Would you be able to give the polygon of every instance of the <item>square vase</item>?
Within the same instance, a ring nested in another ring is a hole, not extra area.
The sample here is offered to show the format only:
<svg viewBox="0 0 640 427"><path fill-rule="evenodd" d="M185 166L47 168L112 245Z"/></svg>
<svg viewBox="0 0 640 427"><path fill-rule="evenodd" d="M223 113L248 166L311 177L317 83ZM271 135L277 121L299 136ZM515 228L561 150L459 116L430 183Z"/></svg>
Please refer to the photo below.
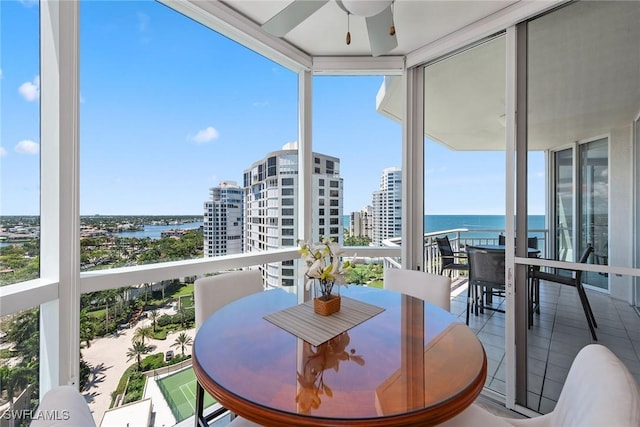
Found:
<svg viewBox="0 0 640 427"><path fill-rule="evenodd" d="M341 298L339 295L332 295L327 301L318 297L314 298L314 312L321 315L326 316L330 315L339 311L340 310Z"/></svg>

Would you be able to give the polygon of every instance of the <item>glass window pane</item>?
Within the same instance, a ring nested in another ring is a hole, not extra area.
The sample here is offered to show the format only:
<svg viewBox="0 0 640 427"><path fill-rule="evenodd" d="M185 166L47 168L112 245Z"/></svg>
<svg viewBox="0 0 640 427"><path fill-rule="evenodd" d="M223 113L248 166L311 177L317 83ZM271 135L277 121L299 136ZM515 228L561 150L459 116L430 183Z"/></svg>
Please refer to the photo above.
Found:
<svg viewBox="0 0 640 427"><path fill-rule="evenodd" d="M637 118L640 95L640 26L640 2L577 1L528 22L527 90L528 98L528 148L550 150L555 177L551 177L550 197L554 218L548 247L553 250L552 257L569 262L578 262L587 244L593 245L594 251L585 262L624 267L634 267L630 253L635 238L631 221L636 212L631 194L637 183L637 173L629 159L633 149L633 122ZM613 306L620 308L631 303L633 280L629 277L588 272L579 277L586 290L582 298L577 295L576 286L565 286L549 281L540 281L540 310L534 314L527 342L536 344L529 346L528 398L527 407L548 414L555 406L565 378L557 372L564 372L580 347L593 342L593 336L588 325L589 311L584 303L588 300L598 327L594 330L598 341L610 347L633 366L638 366L638 358L621 349L630 347L617 331L620 325L609 325ZM557 270L566 277L575 275L572 271ZM538 372L548 372L543 378ZM621 315L613 309L614 317Z"/></svg>
<svg viewBox="0 0 640 427"><path fill-rule="evenodd" d="M505 229L505 140L505 61L506 37L499 36L427 66L424 70L425 146L425 208L426 254L425 271L440 274L443 262L435 238L447 236L454 251L463 251L466 245L496 245ZM469 308L469 325L477 334L487 352L489 370L484 386L500 394L505 394L505 319L506 301L504 292L484 296L483 304L491 308L478 311L468 307L467 290L473 275L468 271L453 272L451 311L464 322ZM465 259L459 258L456 263L468 263Z"/></svg>
<svg viewBox="0 0 640 427"><path fill-rule="evenodd" d="M335 225L338 220L337 227L322 228L332 234L336 231L346 245L368 245L372 240L380 246L384 236L400 236L400 211L395 210L395 203L391 206L379 205L377 228L372 225L372 215L376 192L381 190L380 178L386 168L401 166L402 138L400 124L377 111L375 95L384 83L384 77L376 76L314 76L313 113L314 151L335 157L325 162L327 177L318 181L318 185L330 191L319 193L320 201L331 208L322 211L329 214L323 223ZM357 215L358 227L350 227L350 219ZM374 239L374 228L379 238ZM314 218L314 228L318 220Z"/></svg>
<svg viewBox="0 0 640 427"><path fill-rule="evenodd" d="M40 189L40 111L39 2L0 2L0 50L2 54L0 73L2 88L0 100L0 185L0 286L11 284L39 277Z"/></svg>

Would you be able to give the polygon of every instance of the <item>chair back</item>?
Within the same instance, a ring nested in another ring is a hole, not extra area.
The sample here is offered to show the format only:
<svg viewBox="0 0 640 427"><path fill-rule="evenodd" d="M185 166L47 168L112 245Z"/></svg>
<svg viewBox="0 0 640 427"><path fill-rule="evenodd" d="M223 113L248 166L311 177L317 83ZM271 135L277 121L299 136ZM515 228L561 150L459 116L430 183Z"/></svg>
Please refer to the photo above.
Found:
<svg viewBox="0 0 640 427"><path fill-rule="evenodd" d="M259 270L247 270L245 271L235 271L197 279L194 284L195 324L197 330L209 316L222 307L242 297L265 290L264 287L261 274Z"/></svg>
<svg viewBox="0 0 640 427"><path fill-rule="evenodd" d="M578 263L585 263L587 262L589 257L594 250L593 246L589 242L581 255L580 260L579 258ZM581 283L581 277L583 273L584 272L580 270L576 270L575 273L575 278L576 282Z"/></svg>
<svg viewBox="0 0 640 427"><path fill-rule="evenodd" d="M405 269L385 268L383 280L385 289L403 293L423 300L439 306L448 311L450 310L451 290L451 280L448 276L437 275L419 271Z"/></svg>
<svg viewBox="0 0 640 427"><path fill-rule="evenodd" d="M538 249L538 237L529 237L527 240L527 247L529 248ZM501 234L498 237L498 245L505 246L506 244L506 236Z"/></svg>
<svg viewBox="0 0 640 427"><path fill-rule="evenodd" d="M440 254L443 259L442 261L443 265L450 264L454 262L454 253L447 235L440 238L436 236L436 241Z"/></svg>
<svg viewBox="0 0 640 427"><path fill-rule="evenodd" d="M554 425L566 427L612 426L640 426L640 393L635 379L621 361L606 347L596 344L590 344L581 349L573 362L554 410L550 413L551 419L548 425Z"/></svg>
<svg viewBox="0 0 640 427"><path fill-rule="evenodd" d="M580 263L586 263L589 257L593 251L594 249L590 242L588 243L583 252L581 255L580 259L577 261Z"/></svg>
<svg viewBox="0 0 640 427"><path fill-rule="evenodd" d="M501 285L504 286L505 282L505 252L502 250L497 250L485 249L467 245L466 250L468 256L469 268L469 282L474 285L489 286Z"/></svg>

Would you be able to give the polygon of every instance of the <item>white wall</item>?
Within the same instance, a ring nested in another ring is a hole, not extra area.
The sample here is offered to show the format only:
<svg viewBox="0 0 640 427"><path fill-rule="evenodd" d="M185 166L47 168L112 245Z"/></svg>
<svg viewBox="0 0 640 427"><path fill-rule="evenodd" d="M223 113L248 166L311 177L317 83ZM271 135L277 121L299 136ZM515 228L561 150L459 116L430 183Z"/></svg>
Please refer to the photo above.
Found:
<svg viewBox="0 0 640 427"><path fill-rule="evenodd" d="M611 130L609 152L610 161L609 176L609 195L610 199L609 218L609 264L615 266L633 267L633 261L633 225L634 211L633 194L634 188L632 122L627 125ZM610 292L612 297L632 303L632 277L610 274Z"/></svg>

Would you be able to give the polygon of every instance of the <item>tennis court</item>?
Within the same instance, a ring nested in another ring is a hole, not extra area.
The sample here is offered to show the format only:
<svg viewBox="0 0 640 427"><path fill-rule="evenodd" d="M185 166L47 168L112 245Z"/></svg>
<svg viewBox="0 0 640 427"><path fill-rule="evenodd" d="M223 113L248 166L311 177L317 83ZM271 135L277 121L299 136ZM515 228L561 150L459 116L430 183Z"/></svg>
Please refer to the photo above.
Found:
<svg viewBox="0 0 640 427"><path fill-rule="evenodd" d="M177 422L180 422L195 414L195 404L196 382L194 370L190 367L158 380L157 383L170 407ZM216 401L205 392L204 401L204 408L211 405Z"/></svg>

